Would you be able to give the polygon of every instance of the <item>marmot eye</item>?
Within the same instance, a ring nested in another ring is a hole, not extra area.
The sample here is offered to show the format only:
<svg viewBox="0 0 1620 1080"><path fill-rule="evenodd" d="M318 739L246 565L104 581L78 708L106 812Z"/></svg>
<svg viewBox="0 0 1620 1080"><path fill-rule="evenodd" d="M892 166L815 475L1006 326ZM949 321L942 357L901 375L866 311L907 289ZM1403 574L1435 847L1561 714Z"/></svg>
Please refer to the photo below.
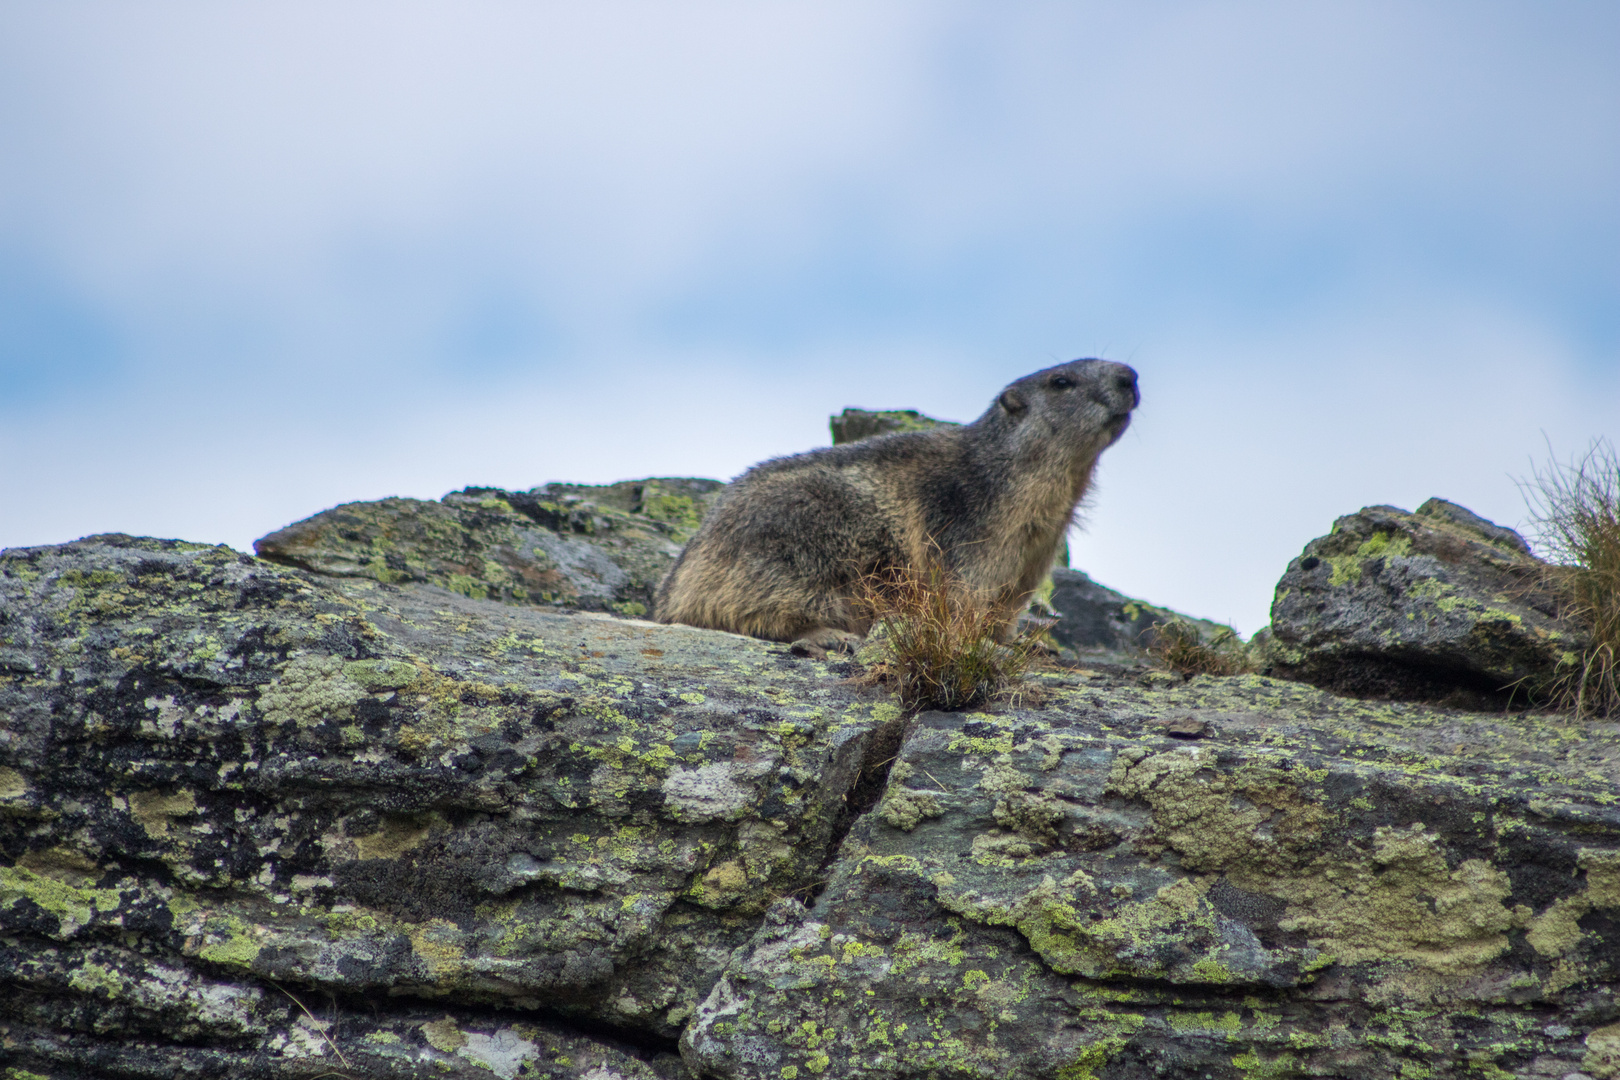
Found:
<svg viewBox="0 0 1620 1080"><path fill-rule="evenodd" d="M1052 378L1048 384L1055 389L1066 389L1074 387L1076 383L1071 377L1060 375Z"/></svg>

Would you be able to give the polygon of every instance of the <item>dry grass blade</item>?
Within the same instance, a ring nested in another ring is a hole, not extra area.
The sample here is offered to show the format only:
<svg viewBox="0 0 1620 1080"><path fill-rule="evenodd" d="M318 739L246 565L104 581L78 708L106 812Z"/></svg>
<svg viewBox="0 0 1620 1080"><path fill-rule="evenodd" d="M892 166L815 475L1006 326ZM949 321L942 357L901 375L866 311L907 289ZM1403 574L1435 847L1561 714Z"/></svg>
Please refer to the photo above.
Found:
<svg viewBox="0 0 1620 1080"><path fill-rule="evenodd" d="M1521 485L1531 512L1537 545L1549 559L1548 580L1560 599L1562 616L1587 628L1592 642L1582 653L1566 661L1555 676L1553 690L1557 705L1573 709L1578 716L1620 716L1620 458L1609 441L1595 441L1582 458L1565 463L1553 460L1544 468L1534 468L1532 481Z"/></svg>
<svg viewBox="0 0 1620 1080"><path fill-rule="evenodd" d="M352 1066L340 1047L328 1031L330 1024L323 1024L308 1008L303 1001L279 984L271 980L271 984L297 1006L308 1019L341 1063L345 1069L352 1069ZM355 1080L348 1072L326 1071L310 1079L319 1080L324 1077L338 1077L344 1080Z"/></svg>
<svg viewBox="0 0 1620 1080"><path fill-rule="evenodd" d="M1207 640L1191 622L1180 618L1156 624L1150 628L1147 651L1163 665L1185 676L1204 674L1224 676L1241 674L1254 669L1241 640L1233 629L1223 627Z"/></svg>
<svg viewBox="0 0 1620 1080"><path fill-rule="evenodd" d="M899 568L863 578L861 601L873 617L877 640L886 655L877 672L878 678L893 685L903 707L912 712L928 709L951 711L975 707L1018 683L1038 648L1036 634L1018 635L1003 643L1004 626L994 607L952 578L936 561L919 569Z"/></svg>

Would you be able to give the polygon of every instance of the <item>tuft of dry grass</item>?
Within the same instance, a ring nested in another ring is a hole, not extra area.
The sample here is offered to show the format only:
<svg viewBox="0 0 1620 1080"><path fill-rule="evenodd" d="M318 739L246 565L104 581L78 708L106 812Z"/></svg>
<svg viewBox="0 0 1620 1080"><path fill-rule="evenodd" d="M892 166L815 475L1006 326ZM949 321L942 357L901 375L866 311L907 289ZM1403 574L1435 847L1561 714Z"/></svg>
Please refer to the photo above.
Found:
<svg viewBox="0 0 1620 1080"><path fill-rule="evenodd" d="M883 657L873 670L874 680L892 685L903 708L913 712L932 709L950 711L972 708L1016 686L1039 649L1038 630L1000 641L1004 628L993 607L933 561L921 568L899 568L863 577L859 600L875 621L872 637Z"/></svg>
<svg viewBox="0 0 1620 1080"><path fill-rule="evenodd" d="M1234 630L1223 627L1207 640L1203 638L1196 626L1184 619L1174 619L1154 624L1148 632L1147 651L1164 666L1185 676L1204 674L1224 676L1241 674L1252 670L1253 666L1243 643Z"/></svg>
<svg viewBox="0 0 1620 1080"><path fill-rule="evenodd" d="M1562 616L1585 627L1592 637L1590 646L1555 675L1552 688L1557 706L1573 709L1578 717L1620 716L1620 458L1610 442L1595 440L1581 458L1533 468L1533 479L1521 485L1530 508L1536 544L1549 559L1548 582L1560 599Z"/></svg>

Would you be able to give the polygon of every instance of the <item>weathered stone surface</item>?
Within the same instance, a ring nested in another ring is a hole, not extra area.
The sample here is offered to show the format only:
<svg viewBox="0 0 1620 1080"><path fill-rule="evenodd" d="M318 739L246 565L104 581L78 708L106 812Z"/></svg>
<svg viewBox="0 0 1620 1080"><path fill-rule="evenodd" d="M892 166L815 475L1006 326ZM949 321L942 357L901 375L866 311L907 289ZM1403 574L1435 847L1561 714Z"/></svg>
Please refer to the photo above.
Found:
<svg viewBox="0 0 1620 1080"><path fill-rule="evenodd" d="M221 548L111 536L0 555L0 915L7 977L36 983L36 993L0 1003L9 1038L50 1027L105 1041L147 1036L269 1046L278 1068L295 1069L274 1036L287 1025L275 986L377 1002L400 998L545 1010L670 1040L771 900L816 882L875 729L898 710L774 646L733 635L479 601L427 585L395 587L366 578L317 579Z"/></svg>
<svg viewBox="0 0 1620 1080"><path fill-rule="evenodd" d="M517 1080L691 1080L692 1076L675 1054L622 1047L538 1018L459 1009L456 1016L439 1009L393 1003L360 1013L329 1008L323 998L268 989L245 995L231 983L215 983L198 990L196 977L146 962L138 953L104 949L54 956L35 951L16 965L13 984L22 993L9 1018L0 1018L0 1063L12 1062L6 1080L105 1077L387 1077L402 1080ZM212 995L208 1008L211 1028L186 1022L177 1004L181 993ZM60 1006L65 998L79 1003L69 1022Z"/></svg>
<svg viewBox="0 0 1620 1080"><path fill-rule="evenodd" d="M1620 1016L1613 985L1620 972L1620 750L1565 722L1355 702L1262 676L1196 680L1173 690L1149 691L1101 676L1049 680L1051 698L1040 713L924 714L896 760L883 801L847 837L828 888L809 908L784 902L729 967L682 1040L700 1074L725 1078L840 1077L1131 1078L1561 1076L1580 1067L1590 1048L1583 1040ZM1192 717L1199 739L1169 737L1162 720Z"/></svg>
<svg viewBox="0 0 1620 1080"><path fill-rule="evenodd" d="M331 576L368 577L385 583L428 582L471 597L640 615L650 611L655 588L723 485L719 481L684 478L656 478L602 486L551 484L524 492L472 487L446 496L439 502L397 498L341 505L274 532L254 543L262 558Z"/></svg>
<svg viewBox="0 0 1620 1080"><path fill-rule="evenodd" d="M901 744L899 710L837 665L793 659L783 647L719 633L467 596L425 581L387 583L333 527L328 578L206 546L114 536L0 554L0 982L0 1061L23 1077L542 1077L605 1080L853 1077L1114 1079L1620 1077L1620 725L1357 699L1262 676L1157 680L1113 665L1037 673L1035 691L983 714L925 714Z"/></svg>
<svg viewBox="0 0 1620 1080"><path fill-rule="evenodd" d="M1048 604L1060 621L1048 632L1060 646L1080 652L1140 653L1151 640L1153 626L1174 621L1184 622L1197 628L1204 636L1209 637L1226 628L1207 620L1197 619L1132 598L1094 582L1082 571L1056 567L1052 574L1053 587Z"/></svg>
<svg viewBox="0 0 1620 1080"><path fill-rule="evenodd" d="M830 417L829 424L834 445L853 442L876 435L898 432L924 430L943 425L956 425L955 421L942 421L921 414L914 410L871 411L851 407L844 409L841 414Z"/></svg>
<svg viewBox="0 0 1620 1080"><path fill-rule="evenodd" d="M1272 609L1269 650L1274 673L1351 693L1412 697L1438 697L1457 690L1531 698L1559 666L1586 644L1580 629L1558 620L1554 598L1540 585L1541 566L1520 536L1441 499L1430 499L1415 514L1387 506L1370 507L1337 520L1330 534L1310 542L1279 581Z"/></svg>

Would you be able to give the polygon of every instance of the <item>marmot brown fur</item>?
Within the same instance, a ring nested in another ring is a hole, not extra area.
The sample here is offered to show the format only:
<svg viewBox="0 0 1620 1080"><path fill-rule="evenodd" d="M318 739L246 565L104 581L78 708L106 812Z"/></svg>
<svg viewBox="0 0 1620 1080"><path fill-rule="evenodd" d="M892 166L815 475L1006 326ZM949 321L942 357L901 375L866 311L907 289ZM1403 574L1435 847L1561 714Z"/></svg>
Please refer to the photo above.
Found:
<svg viewBox="0 0 1620 1080"><path fill-rule="evenodd" d="M866 634L872 618L856 601L862 576L897 568L920 568L937 559L949 576L994 606L1004 626L1010 624L1048 572L1102 451L1119 438L1139 400L1136 372L1123 364L1091 359L1054 366L1017 380L1002 391L986 412L971 424L892 434L763 462L744 473L725 490L658 588L656 619L827 648Z"/></svg>

